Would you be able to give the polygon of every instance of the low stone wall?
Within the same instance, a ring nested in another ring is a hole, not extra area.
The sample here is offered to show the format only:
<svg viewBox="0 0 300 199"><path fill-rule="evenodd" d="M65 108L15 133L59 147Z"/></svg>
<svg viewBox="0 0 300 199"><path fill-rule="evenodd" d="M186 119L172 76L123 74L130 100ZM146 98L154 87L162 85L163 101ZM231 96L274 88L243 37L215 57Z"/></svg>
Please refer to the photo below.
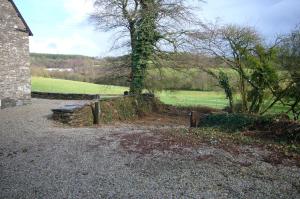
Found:
<svg viewBox="0 0 300 199"><path fill-rule="evenodd" d="M72 126L79 127L87 126L91 126L95 123L94 122L93 108L95 105L96 104L94 102L83 104L76 104L66 105L62 107L56 109L52 109L53 114L52 118L56 121Z"/></svg>
<svg viewBox="0 0 300 199"><path fill-rule="evenodd" d="M5 98L4 99L0 99L0 109L2 109L12 107L24 105L30 104L31 102L31 100L29 99L17 99L19 100L15 99Z"/></svg>
<svg viewBox="0 0 300 199"><path fill-rule="evenodd" d="M156 110L156 101L154 97L155 96L143 95L141 100L137 100L135 96L127 96L110 98L102 99L98 101L94 100L87 103L82 102L82 104L79 103L75 104L66 105L62 107L56 109L52 109L53 115L53 119L62 123L77 127L84 126L91 126L96 123L100 123L105 124L110 123L115 121L119 121L132 120L147 113L152 112ZM96 104L100 104L100 108L98 105L96 109Z"/></svg>
<svg viewBox="0 0 300 199"><path fill-rule="evenodd" d="M32 98L52 99L63 100L91 100L100 99L100 95L94 94L95 95L85 94L77 94L59 93L55 93L37 92L32 92L31 95Z"/></svg>

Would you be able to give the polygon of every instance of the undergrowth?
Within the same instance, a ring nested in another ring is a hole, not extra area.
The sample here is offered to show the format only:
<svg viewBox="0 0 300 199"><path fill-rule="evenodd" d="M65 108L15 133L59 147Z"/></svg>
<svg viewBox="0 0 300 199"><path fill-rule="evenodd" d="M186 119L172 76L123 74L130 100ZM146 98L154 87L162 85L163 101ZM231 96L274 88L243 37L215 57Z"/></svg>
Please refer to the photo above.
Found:
<svg viewBox="0 0 300 199"><path fill-rule="evenodd" d="M252 115L236 113L231 114L227 113L220 113L216 114L210 114L200 120L199 126L204 127L214 127L227 132L232 132L245 130L254 125L258 123L263 125L266 124L273 122L274 118L274 117L269 115L263 116Z"/></svg>
<svg viewBox="0 0 300 199"><path fill-rule="evenodd" d="M202 127L204 128L185 129L181 129L174 132L183 135L191 137L195 136L199 139L205 142L216 145L221 145L225 147L234 144L240 145L238 144L248 145L263 146L268 149L278 151L282 153L286 156L294 156L294 154L300 155L300 143L290 143L286 142L267 139L262 139L259 137L253 137L245 135L243 132L236 132L228 133L216 128L210 127Z"/></svg>
<svg viewBox="0 0 300 199"><path fill-rule="evenodd" d="M143 95L139 97L130 96L106 99L104 99L100 101L101 113L101 122L106 124L115 121L121 121L132 120L145 115L154 111L158 111L160 102L155 98L151 96L145 95Z"/></svg>

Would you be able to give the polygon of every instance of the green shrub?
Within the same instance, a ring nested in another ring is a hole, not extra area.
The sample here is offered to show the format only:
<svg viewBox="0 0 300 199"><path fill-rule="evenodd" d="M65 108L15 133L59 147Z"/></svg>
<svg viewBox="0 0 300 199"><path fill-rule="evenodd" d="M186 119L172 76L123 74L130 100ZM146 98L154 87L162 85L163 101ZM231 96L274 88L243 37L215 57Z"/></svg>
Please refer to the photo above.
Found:
<svg viewBox="0 0 300 199"><path fill-rule="evenodd" d="M216 127L221 129L225 131L232 131L243 130L248 127L252 125L253 125L256 120L256 117L251 115L239 114L238 114L218 113L220 114L210 114L203 118L202 119L199 124L200 126L209 127Z"/></svg>
<svg viewBox="0 0 300 199"><path fill-rule="evenodd" d="M228 114L230 113L220 113L216 114L210 114L200 120L199 126L210 127L216 127L222 130L229 132L239 131L248 129L255 126L267 126L271 124L274 120L274 116L270 115L261 116L255 115L236 113Z"/></svg>
<svg viewBox="0 0 300 199"><path fill-rule="evenodd" d="M114 121L121 121L134 119L136 116L136 110L133 104L133 98L129 97L117 97L119 98L115 98L105 99L100 101L101 113L101 122L104 123L110 123Z"/></svg>
<svg viewBox="0 0 300 199"><path fill-rule="evenodd" d="M147 114L148 113L155 112L159 111L161 104L161 102L156 98L155 98L153 94L143 94L143 95L135 99L135 104L137 112L137 113L139 116L143 116Z"/></svg>
<svg viewBox="0 0 300 199"><path fill-rule="evenodd" d="M201 127L211 127L224 132L231 133L238 131L250 130L252 132L251 135L259 138L271 140L281 143L286 143L299 144L300 140L300 124L294 121L289 120L287 117L280 117L277 115L265 115L263 116L257 115L241 114L237 113L233 114L223 113L217 114L210 114L203 117L201 119L198 126Z"/></svg>
<svg viewBox="0 0 300 199"><path fill-rule="evenodd" d="M159 104L158 100L152 96L142 95L144 96L142 96L138 98L132 96L124 97L112 98L108 99L104 99L100 101L101 113L101 122L104 123L110 123L114 121L120 121L131 120L136 118L139 116L143 116L148 113L154 112L154 111L158 110Z"/></svg>

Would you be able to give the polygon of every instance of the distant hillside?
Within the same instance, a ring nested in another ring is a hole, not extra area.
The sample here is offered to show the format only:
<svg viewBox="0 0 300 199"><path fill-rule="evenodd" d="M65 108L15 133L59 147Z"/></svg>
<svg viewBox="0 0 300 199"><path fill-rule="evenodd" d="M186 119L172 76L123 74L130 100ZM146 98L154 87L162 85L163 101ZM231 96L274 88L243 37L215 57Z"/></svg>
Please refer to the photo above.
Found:
<svg viewBox="0 0 300 199"><path fill-rule="evenodd" d="M34 53L30 53L30 57L34 59L71 59L84 58L88 58L95 59L92 57L81 55L74 55L58 54L50 54Z"/></svg>
<svg viewBox="0 0 300 199"><path fill-rule="evenodd" d="M92 57L85 56L79 55L72 55L52 54L45 54L35 53L31 53L30 56L31 62L31 66L34 67L54 68L68 68L83 67L86 61L90 63L95 61L96 59Z"/></svg>
<svg viewBox="0 0 300 199"><path fill-rule="evenodd" d="M92 57L79 55L72 55L50 54L30 53L31 65L31 70L32 76L48 77L64 79L80 81L96 83L103 82L107 84L116 85L128 85L126 81L129 74L128 56L113 57L99 58Z"/></svg>

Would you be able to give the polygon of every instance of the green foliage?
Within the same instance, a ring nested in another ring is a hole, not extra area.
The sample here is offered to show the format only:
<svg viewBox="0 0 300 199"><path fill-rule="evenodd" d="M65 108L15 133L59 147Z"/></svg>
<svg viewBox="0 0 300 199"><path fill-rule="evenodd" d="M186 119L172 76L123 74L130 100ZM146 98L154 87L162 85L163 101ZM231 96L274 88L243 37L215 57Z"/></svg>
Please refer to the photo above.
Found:
<svg viewBox="0 0 300 199"><path fill-rule="evenodd" d="M216 79L218 80L219 86L224 90L227 100L228 98L229 104L229 112L233 112L234 111L233 106L233 90L230 84L228 75L224 72L220 70L218 75L213 72L214 71L208 70L206 72Z"/></svg>
<svg viewBox="0 0 300 199"><path fill-rule="evenodd" d="M146 94L146 93L136 97L135 101L135 105L137 110L137 114L140 116L143 116L147 114L147 113L156 112L160 110L162 105L161 101L152 94Z"/></svg>
<svg viewBox="0 0 300 199"><path fill-rule="evenodd" d="M279 90L284 90L284 92L279 92L279 96L276 98L282 98L281 103L289 108L288 112L291 112L293 115L295 120L299 119L300 113L300 25L296 29L291 32L291 34L284 38L281 44L279 58L281 62L283 68L284 68L288 71L288 75L284 81L289 82L287 88L282 88ZM284 93L284 96L280 96L281 93Z"/></svg>
<svg viewBox="0 0 300 199"><path fill-rule="evenodd" d="M122 121L129 120L133 119L137 117L135 105L134 107L134 98L130 97L117 97L119 98L115 98L105 99L100 101L101 115L101 121L104 123L110 123L114 121Z"/></svg>
<svg viewBox="0 0 300 199"><path fill-rule="evenodd" d="M219 82L220 86L224 89L226 96L230 101L231 106L232 108L232 104L233 94L232 89L229 82L229 78L228 78L227 74L222 71L220 71L219 74Z"/></svg>
<svg viewBox="0 0 300 199"><path fill-rule="evenodd" d="M110 123L114 121L123 121L136 119L136 118L158 110L159 102L157 99L145 95L141 95L136 98L131 96L127 97L122 97L106 99L100 101L101 111L101 121L104 123Z"/></svg>
<svg viewBox="0 0 300 199"><path fill-rule="evenodd" d="M107 124L113 122L114 118L113 119L114 111L111 107L111 106L105 104L101 104L101 115L100 120L101 118L101 123Z"/></svg>
<svg viewBox="0 0 300 199"><path fill-rule="evenodd" d="M267 49L261 45L256 45L254 51L253 49L253 54L247 56L246 63L249 69L251 69L249 80L251 88L248 92L247 96L250 103L249 110L250 113L259 113L266 99L266 94L272 90L277 90L279 81L279 76L276 67L275 61L277 50L274 48Z"/></svg>
<svg viewBox="0 0 300 199"><path fill-rule="evenodd" d="M204 39L208 44L210 46L208 51L214 56L216 56L223 60L231 68L237 72L238 76L238 81L236 85L238 92L238 94L241 98L242 112L249 113L260 113L262 107L268 98L268 94L273 94L278 87L279 77L275 62L276 60L277 50L274 46L270 48L264 45L260 36L254 28L232 25L228 25L208 31L208 38ZM217 75L214 73L210 72L210 74L219 80L219 85L223 88L230 103L231 110L233 105L232 99L229 98L232 96L232 90L229 83L228 75L222 74Z"/></svg>
<svg viewBox="0 0 300 199"><path fill-rule="evenodd" d="M117 101L116 106L117 111L118 109L119 120L123 121L124 120L132 119L136 117L136 111L135 111L133 102L129 99L123 98L125 99Z"/></svg>
<svg viewBox="0 0 300 199"><path fill-rule="evenodd" d="M247 72L247 67L244 62L251 53L251 49L261 41L260 37L254 29L250 27L245 27L234 25L228 25L221 29L221 36L226 48L227 45L230 46L228 50L227 48L229 54L222 55L230 66L235 70L236 70L239 76L238 87L239 85L239 92L241 99L244 113L248 110L247 97L247 79L248 81Z"/></svg>
<svg viewBox="0 0 300 199"><path fill-rule="evenodd" d="M128 120L136 118L137 114L137 111L135 105L134 99L129 97L124 97L126 98L120 98L114 101L115 109L115 113L117 114L117 118L116 119L121 121Z"/></svg>
<svg viewBox="0 0 300 199"><path fill-rule="evenodd" d="M209 127L218 129L222 131L232 133L238 131L242 131L249 130L253 131L253 133L257 134L256 136L280 142L299 143L300 139L299 123L294 122L287 119L286 116L278 115L264 115L264 116L245 114L237 114L220 113L216 114L210 114L200 119L199 127Z"/></svg>
<svg viewBox="0 0 300 199"><path fill-rule="evenodd" d="M246 114L238 113L234 113L230 114L226 113L221 113L219 114L211 114L205 117L201 120L200 126L209 127L215 127L227 132L232 132L246 130L249 128L257 125L262 126L266 126L271 124L274 120L275 116L273 115L268 115L262 116Z"/></svg>
<svg viewBox="0 0 300 199"><path fill-rule="evenodd" d="M239 100L237 101L233 104L233 112L238 113L243 113L243 106L241 101Z"/></svg>
<svg viewBox="0 0 300 199"><path fill-rule="evenodd" d="M229 114L225 113L223 114L211 114L201 120L200 126L209 127L215 127L227 132L232 132L242 130L244 130L251 125L253 125L256 120L256 117L251 115L239 114L235 113L233 114Z"/></svg>

